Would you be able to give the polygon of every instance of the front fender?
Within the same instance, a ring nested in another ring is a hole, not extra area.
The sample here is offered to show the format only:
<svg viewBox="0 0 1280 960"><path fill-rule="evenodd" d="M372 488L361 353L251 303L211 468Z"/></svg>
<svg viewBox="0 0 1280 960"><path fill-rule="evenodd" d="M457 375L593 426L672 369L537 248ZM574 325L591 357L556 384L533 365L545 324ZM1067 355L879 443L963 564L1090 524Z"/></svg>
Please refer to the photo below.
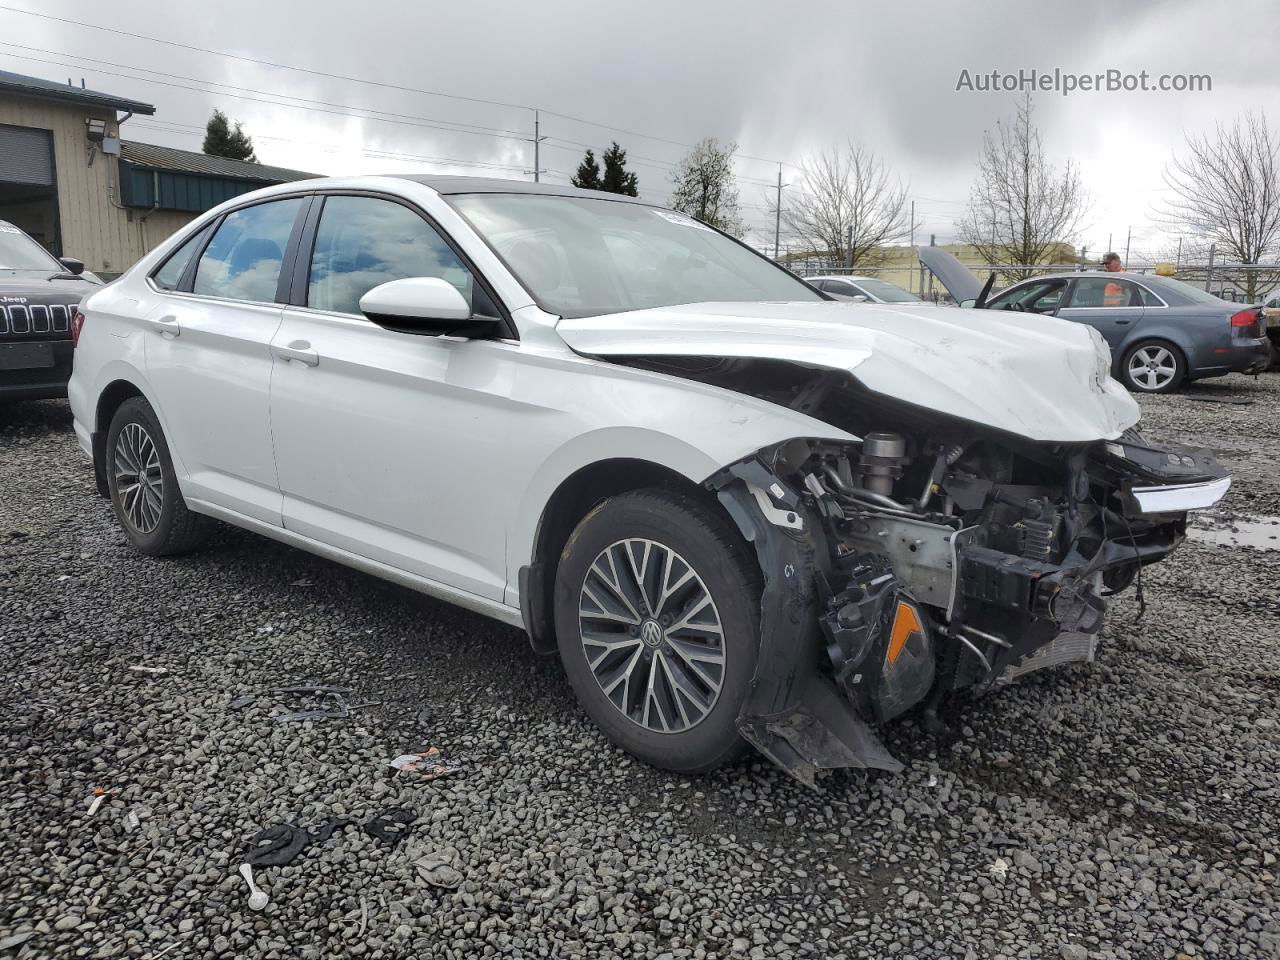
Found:
<svg viewBox="0 0 1280 960"><path fill-rule="evenodd" d="M559 487L584 468L606 460L648 461L700 484L723 467L762 448L798 437L854 442L855 436L797 411L727 389L669 375L577 356L567 353L528 356L515 394L526 426L510 436L505 460L511 477L528 477L524 487L513 491L507 509L507 604L516 605L519 569L532 563L538 529L548 503Z"/></svg>

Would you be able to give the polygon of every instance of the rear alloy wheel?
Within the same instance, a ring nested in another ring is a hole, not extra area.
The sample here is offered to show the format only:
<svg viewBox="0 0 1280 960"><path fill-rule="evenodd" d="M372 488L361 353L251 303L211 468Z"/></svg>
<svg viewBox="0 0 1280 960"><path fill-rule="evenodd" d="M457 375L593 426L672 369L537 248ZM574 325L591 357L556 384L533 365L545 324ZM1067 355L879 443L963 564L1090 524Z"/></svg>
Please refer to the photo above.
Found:
<svg viewBox="0 0 1280 960"><path fill-rule="evenodd" d="M186 552L196 547L205 539L212 521L187 509L179 488L166 441L154 411L144 398L134 397L125 401L115 412L107 432L105 452L108 491L119 522L131 544L142 553L156 556Z"/></svg>
<svg viewBox="0 0 1280 960"><path fill-rule="evenodd" d="M681 494L651 490L623 494L605 501L584 518L567 543L556 572L555 607L557 638L562 661L579 702L603 732L627 751L655 766L686 773L710 770L737 756L744 747L735 723L754 671L758 644L759 566L747 545L715 506Z"/></svg>
<svg viewBox="0 0 1280 960"><path fill-rule="evenodd" d="M1145 393L1168 393L1178 388L1185 376L1185 365L1180 350L1165 341L1153 341L1139 342L1127 351L1122 362L1122 373L1125 384L1132 390Z"/></svg>

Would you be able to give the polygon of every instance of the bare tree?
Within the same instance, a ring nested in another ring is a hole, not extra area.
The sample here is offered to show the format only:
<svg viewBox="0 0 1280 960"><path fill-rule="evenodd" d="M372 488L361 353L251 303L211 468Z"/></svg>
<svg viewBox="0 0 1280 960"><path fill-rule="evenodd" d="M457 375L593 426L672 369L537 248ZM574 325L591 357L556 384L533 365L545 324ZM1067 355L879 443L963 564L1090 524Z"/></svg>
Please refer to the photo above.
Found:
<svg viewBox="0 0 1280 960"><path fill-rule="evenodd" d="M885 246L909 236L907 188L891 174L881 158L872 151L850 143L846 149L834 148L801 162L799 180L791 190L781 216L788 228L818 252L848 266L882 262L887 256Z"/></svg>
<svg viewBox="0 0 1280 960"><path fill-rule="evenodd" d="M741 237L745 233L739 209L739 196L733 174L733 156L737 148L736 142L721 146L716 138L704 138L678 163L672 177L674 186L671 202L672 207L735 237Z"/></svg>
<svg viewBox="0 0 1280 960"><path fill-rule="evenodd" d="M1188 135L1186 156L1174 156L1163 175L1174 197L1157 214L1169 229L1188 234L1193 247L1200 251L1215 243L1220 259L1253 266L1280 252L1280 141L1270 133L1265 115L1251 113L1235 119L1229 127L1219 124L1213 137ZM1274 282L1274 278L1259 271L1246 271L1246 298L1254 301L1259 282Z"/></svg>
<svg viewBox="0 0 1280 960"><path fill-rule="evenodd" d="M1018 103L1016 116L1007 122L997 122L995 131L986 130L968 208L957 226L960 239L974 247L989 264L1010 266L1040 264L1057 258L1063 246L1073 244L1089 204L1078 167L1069 160L1060 173L1047 159L1039 131L1032 122L1033 104L1029 93ZM1005 273L1011 278L1022 276L1017 270Z"/></svg>

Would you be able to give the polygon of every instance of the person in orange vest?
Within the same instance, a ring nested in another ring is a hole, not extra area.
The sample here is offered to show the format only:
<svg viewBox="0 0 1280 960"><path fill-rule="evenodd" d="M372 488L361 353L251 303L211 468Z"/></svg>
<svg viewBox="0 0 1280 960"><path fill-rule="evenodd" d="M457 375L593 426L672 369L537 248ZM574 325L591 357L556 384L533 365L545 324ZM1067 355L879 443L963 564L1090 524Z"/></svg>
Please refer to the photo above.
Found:
<svg viewBox="0 0 1280 960"><path fill-rule="evenodd" d="M1118 282L1107 282L1104 291L1103 305L1107 307L1116 307L1129 306L1129 295L1124 285ZM1122 260L1116 252L1108 252L1102 259L1102 269L1106 272L1123 272Z"/></svg>

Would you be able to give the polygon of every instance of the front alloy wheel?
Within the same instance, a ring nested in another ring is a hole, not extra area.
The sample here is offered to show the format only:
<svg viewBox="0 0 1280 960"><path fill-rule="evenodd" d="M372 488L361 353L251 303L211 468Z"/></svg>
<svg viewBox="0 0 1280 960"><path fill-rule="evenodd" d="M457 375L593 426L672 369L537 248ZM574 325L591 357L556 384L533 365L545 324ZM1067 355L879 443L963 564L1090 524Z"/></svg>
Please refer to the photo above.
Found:
<svg viewBox="0 0 1280 960"><path fill-rule="evenodd" d="M736 725L754 675L758 650L761 570L752 550L714 499L675 491L646 489L616 495L599 504L578 523L560 555L555 571L554 608L557 643L566 675L582 708L609 738L631 754L657 767L685 773L705 772L731 760L745 748Z"/></svg>
<svg viewBox="0 0 1280 960"><path fill-rule="evenodd" d="M666 545L650 539L623 539L610 544L595 558L582 584L579 602L579 634L587 662L602 692L624 718L660 734L680 733L700 724L717 703L723 683L725 667L724 633L718 610L703 580L684 557Z"/></svg>

